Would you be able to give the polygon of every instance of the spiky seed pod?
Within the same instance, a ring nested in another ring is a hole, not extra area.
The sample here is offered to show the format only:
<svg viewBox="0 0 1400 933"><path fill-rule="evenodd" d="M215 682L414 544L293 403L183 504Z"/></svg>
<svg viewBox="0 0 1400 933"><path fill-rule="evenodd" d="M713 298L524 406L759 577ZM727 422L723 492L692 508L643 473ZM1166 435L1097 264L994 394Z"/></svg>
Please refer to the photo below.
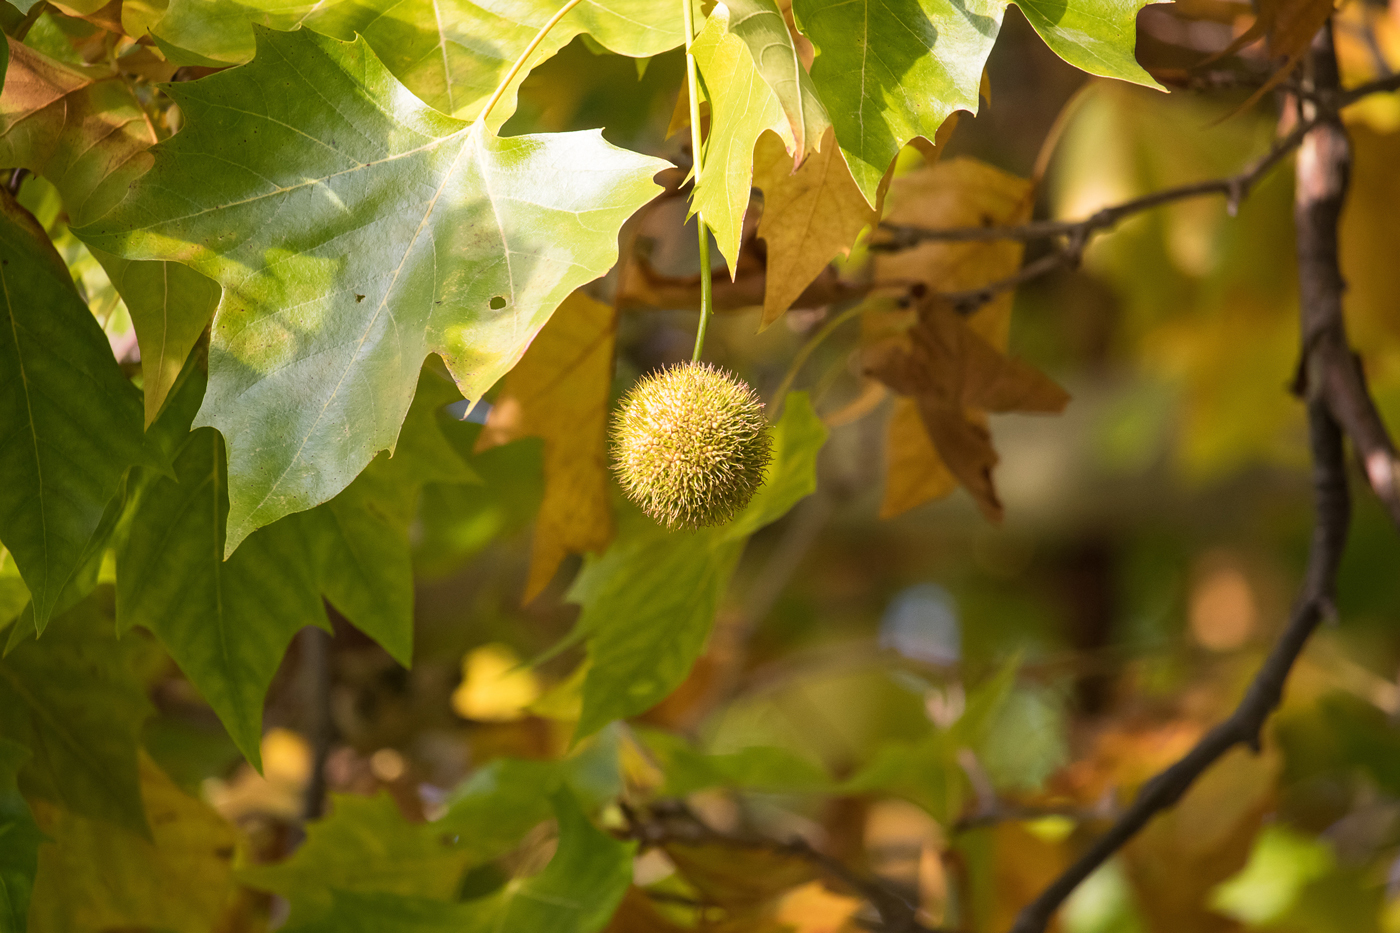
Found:
<svg viewBox="0 0 1400 933"><path fill-rule="evenodd" d="M643 377L623 398L613 424L615 469L624 492L650 516L670 528L695 528L726 523L745 507L760 484L772 455L763 405L755 391L744 381L711 365L689 362Z"/></svg>

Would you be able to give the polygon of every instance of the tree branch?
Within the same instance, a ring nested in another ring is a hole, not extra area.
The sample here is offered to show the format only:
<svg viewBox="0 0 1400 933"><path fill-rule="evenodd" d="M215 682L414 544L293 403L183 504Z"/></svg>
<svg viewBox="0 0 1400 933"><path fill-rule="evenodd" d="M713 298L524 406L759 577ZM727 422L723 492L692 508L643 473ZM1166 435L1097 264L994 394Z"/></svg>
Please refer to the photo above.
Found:
<svg viewBox="0 0 1400 933"><path fill-rule="evenodd" d="M1286 627L1233 714L1209 732L1186 756L1147 782L1122 817L1018 916L1011 933L1041 933L1071 892L1160 812L1174 805L1204 771L1237 744L1259 749L1262 726L1280 701L1286 678L1315 627L1331 612L1336 575L1347 536L1351 511L1343 448L1342 424L1328 395L1335 367L1355 363L1354 356L1327 348L1338 339L1346 350L1341 317L1342 281L1337 263L1336 226L1345 194L1350 158L1345 132L1335 113L1313 114L1297 165L1296 209L1302 306L1303 359L1299 389L1306 391L1317 517L1304 584ZM1314 41L1310 60L1315 88L1324 92L1338 86L1330 22Z"/></svg>
<svg viewBox="0 0 1400 933"><path fill-rule="evenodd" d="M1064 241L1052 251L1024 266L1014 274L975 289L936 294L963 313L970 313L996 296L1056 270L1077 267L1088 243L1094 236L1111 229L1130 216L1176 202L1207 196L1226 196L1228 211L1232 216L1257 183L1288 154L1301 146L1308 134L1322 122L1334 121L1339 111L1373 94L1400 90L1400 75L1391 75L1345 91L1335 87L1303 87L1296 92L1313 104L1314 114L1273 145L1270 151L1233 176L1208 180L1155 192L1099 211L1089 217L1075 221L1038 221L1011 227L920 228L916 226L881 224L889 238L870 244L871 250L890 252L904 250L924 242L1035 241L1057 239ZM1400 491L1395 492L1393 511L1400 509Z"/></svg>

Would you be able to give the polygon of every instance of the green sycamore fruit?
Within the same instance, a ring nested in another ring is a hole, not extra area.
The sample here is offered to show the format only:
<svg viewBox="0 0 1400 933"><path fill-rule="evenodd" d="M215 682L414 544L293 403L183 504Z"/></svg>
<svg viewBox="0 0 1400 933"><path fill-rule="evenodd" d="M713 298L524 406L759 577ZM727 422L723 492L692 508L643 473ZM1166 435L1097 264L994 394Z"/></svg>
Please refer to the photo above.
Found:
<svg viewBox="0 0 1400 933"><path fill-rule="evenodd" d="M763 481L772 446L761 400L746 382L707 363L687 362L641 378L622 400L613 425L615 469L624 492L650 517L672 529L690 529L727 523L746 506Z"/></svg>

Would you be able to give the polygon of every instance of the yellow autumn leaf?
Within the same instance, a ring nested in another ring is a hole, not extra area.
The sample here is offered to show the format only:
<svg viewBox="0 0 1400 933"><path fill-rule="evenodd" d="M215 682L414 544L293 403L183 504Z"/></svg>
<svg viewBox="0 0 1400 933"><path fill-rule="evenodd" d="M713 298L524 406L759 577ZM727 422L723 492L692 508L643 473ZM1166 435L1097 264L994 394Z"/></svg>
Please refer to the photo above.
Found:
<svg viewBox="0 0 1400 933"><path fill-rule="evenodd" d="M463 659L463 679L451 696L451 709L464 718L478 721L506 722L520 719L527 715L527 708L541 696L541 685L533 670L521 666L519 657L508 647L500 644L489 644L470 651Z"/></svg>
<svg viewBox="0 0 1400 933"><path fill-rule="evenodd" d="M896 397L887 427L886 455L887 461L887 475L883 499L879 514L882 519L892 518L919 505L948 496L958 487L957 480L940 457L921 421L917 404L910 397Z"/></svg>
<svg viewBox="0 0 1400 933"><path fill-rule="evenodd" d="M526 603L536 597L552 579L561 561L570 552L602 552L612 539L614 527L609 498L606 440L608 400L612 376L616 321L614 309L576 291L560 306L507 377L475 448L480 451L527 436L543 438L545 490L536 525L530 568L524 594Z"/></svg>
<svg viewBox="0 0 1400 933"><path fill-rule="evenodd" d="M775 134L767 131L759 138L754 154L754 185L763 192L765 202L757 233L768 246L762 329L767 327L780 317L835 257L847 255L863 228L876 222L878 215L865 201L834 141L834 131L828 130L820 151L809 156L796 171L785 143Z"/></svg>
<svg viewBox="0 0 1400 933"><path fill-rule="evenodd" d="M233 890L232 863L239 834L205 803L185 794L143 752L140 762L141 792L152 834L150 841L106 822L83 818L40 799L30 803L42 831L52 840L40 847L38 871L30 905L29 933L96 933L118 929L213 930Z"/></svg>

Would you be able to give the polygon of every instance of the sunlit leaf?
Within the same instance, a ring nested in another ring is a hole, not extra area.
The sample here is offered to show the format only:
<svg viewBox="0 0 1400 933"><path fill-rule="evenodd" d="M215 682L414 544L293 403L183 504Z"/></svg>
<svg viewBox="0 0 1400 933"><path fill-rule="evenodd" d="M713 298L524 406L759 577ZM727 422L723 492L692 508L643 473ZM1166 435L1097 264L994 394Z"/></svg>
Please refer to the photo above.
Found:
<svg viewBox="0 0 1400 933"><path fill-rule="evenodd" d="M443 113L473 120L501 79L540 29L562 4L551 0L515 0L506 6L465 0L225 0L174 0L153 30L180 64L243 63L254 56L254 25L288 30L300 25L348 41L361 34L392 73L419 98ZM540 64L582 33L616 53L641 58L657 55L682 43L682 32L676 8L648 0L591 0L581 4L550 31L531 61ZM491 126L496 129L514 112L516 93L529 68L517 77L491 115Z"/></svg>
<svg viewBox="0 0 1400 933"><path fill-rule="evenodd" d="M1001 25L1005 4L990 2L957 3L943 0L793 0L798 25L818 49L810 74L832 117L836 135L857 184L871 205L876 203L877 187L901 147L919 137L933 141L940 125L957 109L976 113L984 66ZM1145 4L1139 0L1036 0L1018 5L1049 46L1067 61L1092 73L1157 86L1135 61L1136 13Z"/></svg>
<svg viewBox="0 0 1400 933"><path fill-rule="evenodd" d="M793 9L798 25L814 44L818 52L810 74L830 113L839 144L858 188L872 207L877 203L877 187L901 147L918 136L933 140L941 123L955 110L964 109L976 113L983 66L999 31L1004 5L981 0L965 4L941 0L794 0Z"/></svg>
<svg viewBox="0 0 1400 933"><path fill-rule="evenodd" d="M754 154L754 185L763 192L763 211L757 233L768 247L762 326L767 327L780 317L835 257L848 255L861 231L879 219L856 186L833 138L828 134L821 152L808 158L795 172L792 158L776 135L761 135Z"/></svg>
<svg viewBox="0 0 1400 933"><path fill-rule="evenodd" d="M380 450L393 447L427 353L440 353L465 396L476 399L513 365L554 309L575 287L605 272L616 258L616 233L623 220L660 190L649 178L666 164L610 147L597 131L500 139L485 127L444 117L410 97L361 40L346 44L303 29L292 33L259 31L259 54L250 65L170 88L188 122L179 134L151 151L156 163L121 205L79 233L98 247L133 258L179 259L225 286L212 337L209 386L196 425L217 427L229 446L230 505L226 554L256 528L334 497Z"/></svg>
<svg viewBox="0 0 1400 933"><path fill-rule="evenodd" d="M724 0L730 14L729 30L748 46L760 73L779 101L791 128L794 162L800 164L809 153L830 144L824 137L831 124L825 108L801 60L801 56L777 3L772 0Z"/></svg>

